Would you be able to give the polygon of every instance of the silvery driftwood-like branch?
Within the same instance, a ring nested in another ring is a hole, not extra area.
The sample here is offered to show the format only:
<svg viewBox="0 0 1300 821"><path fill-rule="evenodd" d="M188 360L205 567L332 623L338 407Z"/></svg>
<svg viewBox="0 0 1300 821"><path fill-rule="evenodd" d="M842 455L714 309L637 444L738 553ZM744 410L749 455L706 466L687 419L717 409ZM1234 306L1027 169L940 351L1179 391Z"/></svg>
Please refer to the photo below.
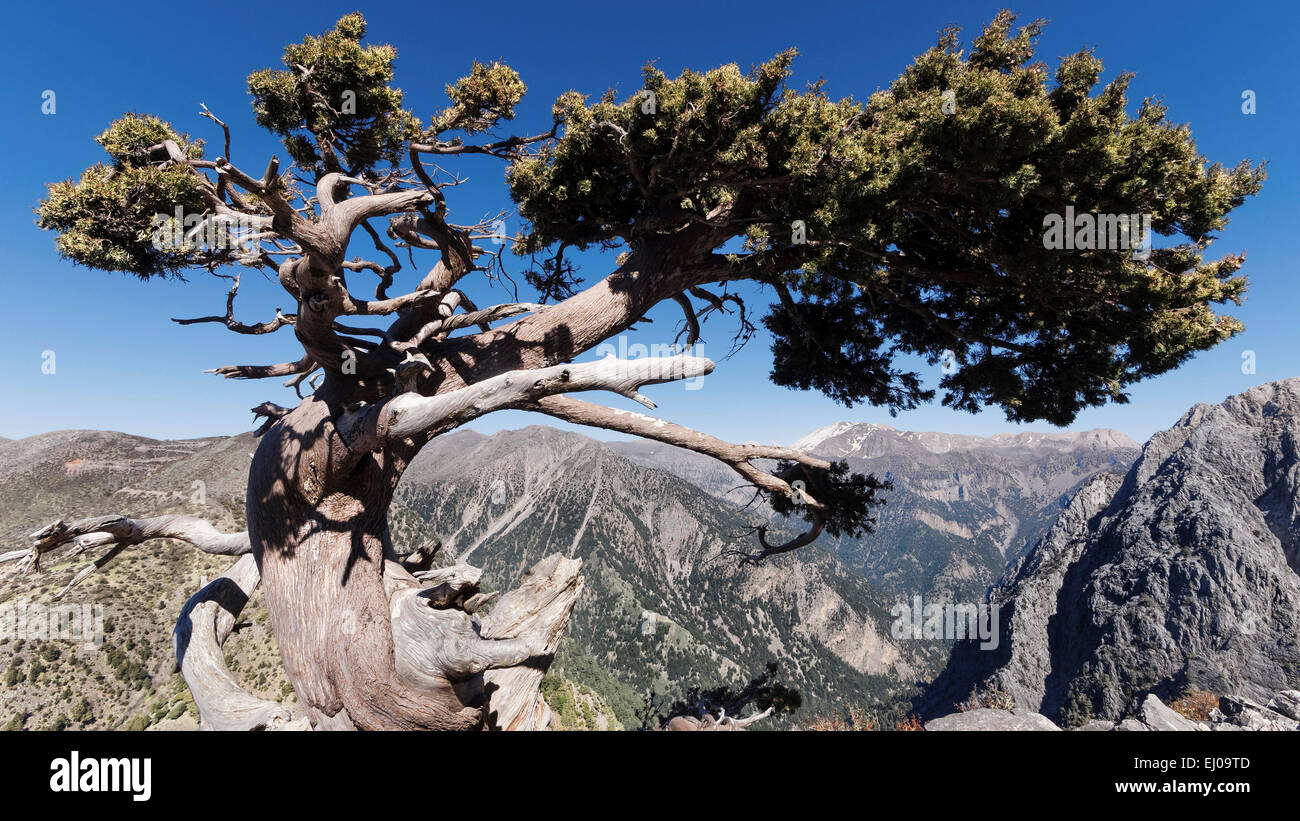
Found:
<svg viewBox="0 0 1300 821"><path fill-rule="evenodd" d="M597 361L506 372L444 394L425 396L412 392L404 392L377 404L360 406L345 413L337 426L354 450L374 450L389 442L419 434L441 433L485 414L502 409L524 407L546 397L564 393L603 390L621 394L650 407L655 404L638 392L641 386L701 376L712 372L714 363L705 358L686 355L621 361L612 355Z"/></svg>
<svg viewBox="0 0 1300 821"><path fill-rule="evenodd" d="M528 572L520 586L506 593L483 619L475 618L474 612L488 597L476 590L481 571L463 564L419 574L422 587L401 587L392 595L391 618L396 670L411 686L435 688L447 680L455 686L479 676L488 700L484 728L496 730L539 730L548 728L552 715L540 692L541 682L560 641L583 585L580 560L568 559L557 553L543 558Z"/></svg>
<svg viewBox="0 0 1300 821"><path fill-rule="evenodd" d="M69 524L58 520L31 534L31 548L0 554L0 562L19 560L21 571L25 573L40 570L41 556L71 544L73 555L98 547L110 547L109 551L97 561L84 569L57 595L61 596L91 573L103 567L125 548L156 538L171 538L185 541L205 552L222 555L242 555L252 550L247 532L223 534L205 520L180 514L135 519L117 515L92 517Z"/></svg>
<svg viewBox="0 0 1300 821"><path fill-rule="evenodd" d="M199 710L202 728L217 730L240 730L309 729L305 719L294 720L288 707L272 701L261 699L239 686L226 665L222 648L233 629L235 621L261 579L252 554L244 556L222 575L204 587L186 602L174 629L173 647L179 670L189 688Z"/></svg>
<svg viewBox="0 0 1300 821"><path fill-rule="evenodd" d="M772 706L768 708L743 719L737 719L726 715L723 709L717 718L707 713L698 718L690 716L676 716L668 720L660 729L666 731L743 731L749 726L771 715L773 711Z"/></svg>

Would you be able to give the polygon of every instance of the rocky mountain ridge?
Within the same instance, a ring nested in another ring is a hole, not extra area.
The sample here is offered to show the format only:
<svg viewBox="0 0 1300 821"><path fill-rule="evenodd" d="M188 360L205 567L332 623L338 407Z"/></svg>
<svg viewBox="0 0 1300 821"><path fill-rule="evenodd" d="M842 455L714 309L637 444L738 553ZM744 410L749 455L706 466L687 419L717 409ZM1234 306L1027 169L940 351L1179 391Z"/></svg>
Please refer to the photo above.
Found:
<svg viewBox="0 0 1300 821"><path fill-rule="evenodd" d="M984 449L1021 449L1050 448L1069 451L1089 447L1108 449L1137 449L1139 444L1126 435L1116 430L1100 428L1083 431L1051 432L1006 432L986 436L903 430L879 423L856 423L840 421L815 430L792 443L791 447L835 458L857 457L869 458L899 447L918 448L934 453Z"/></svg>
<svg viewBox="0 0 1300 821"><path fill-rule="evenodd" d="M997 650L982 651L968 642L958 643L947 668L918 704L933 715L976 688L1010 693L1016 704L1071 727L1097 720L1116 721L1133 715L1149 693L1167 699L1191 689L1268 703L1277 692L1300 685L1300 579L1296 570L1300 539L1300 378L1258 386L1215 405L1197 404L1170 429L1154 435L1127 474L1098 476L1084 485L1046 535L989 598L999 611L1002 634Z"/></svg>

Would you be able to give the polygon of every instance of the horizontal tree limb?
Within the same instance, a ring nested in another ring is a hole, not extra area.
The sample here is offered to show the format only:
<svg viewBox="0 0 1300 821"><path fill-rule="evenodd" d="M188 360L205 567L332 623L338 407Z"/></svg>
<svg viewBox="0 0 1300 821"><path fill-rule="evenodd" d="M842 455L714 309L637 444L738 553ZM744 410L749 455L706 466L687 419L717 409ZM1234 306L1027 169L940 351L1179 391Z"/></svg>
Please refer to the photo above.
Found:
<svg viewBox="0 0 1300 821"><path fill-rule="evenodd" d="M363 406L346 412L339 422L339 430L353 449L374 450L389 442L417 435L444 432L485 414L508 408L517 408L555 394L596 390L613 391L653 407L652 402L638 392L641 386L706 375L712 372L715 364L706 358L683 355L669 357L620 360L611 355L600 361L560 365L532 370L510 371L457 390L433 396L424 396L411 392L403 393L375 405Z"/></svg>
<svg viewBox="0 0 1300 821"><path fill-rule="evenodd" d="M309 354L296 362L261 366L247 365L231 365L205 370L204 373L213 373L229 379L256 379L298 375L308 373L319 366Z"/></svg>
<svg viewBox="0 0 1300 821"><path fill-rule="evenodd" d="M223 534L205 520L180 514L170 514L156 517L136 519L115 515L92 517L69 524L58 520L31 534L32 546L25 550L14 551L0 555L0 562L19 560L21 573L39 572L42 555L68 545L73 545L71 557L92 548L108 546L109 550L98 559L81 569L54 598L60 598L94 572L106 566L126 548L154 538L172 538L187 542L205 552L221 555L242 555L252 552L251 542L247 533Z"/></svg>
<svg viewBox="0 0 1300 821"><path fill-rule="evenodd" d="M794 498L794 491L787 482L753 465L750 460L767 459L792 461L818 469L829 469L830 463L792 448L772 445L734 444L684 426L636 412L612 408L567 396L551 396L530 404L523 409L546 414L571 423L621 432L671 445L712 457L728 465L748 482L763 490ZM801 500L810 498L804 493Z"/></svg>

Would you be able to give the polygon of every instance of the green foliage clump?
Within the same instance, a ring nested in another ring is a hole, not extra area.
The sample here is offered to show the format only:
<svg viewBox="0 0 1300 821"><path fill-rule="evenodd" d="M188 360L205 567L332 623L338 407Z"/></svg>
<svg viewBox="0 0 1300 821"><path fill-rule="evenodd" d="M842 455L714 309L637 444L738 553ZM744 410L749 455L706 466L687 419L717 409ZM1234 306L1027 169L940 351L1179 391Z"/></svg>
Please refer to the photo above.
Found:
<svg viewBox="0 0 1300 821"><path fill-rule="evenodd" d="M130 656L121 648L111 644L105 643L104 648L105 661L117 678L134 689L142 689L151 686L151 677L148 671L140 661Z"/></svg>
<svg viewBox="0 0 1300 821"><path fill-rule="evenodd" d="M170 124L154 116L128 113L114 122L95 139L111 157L115 166L145 166L151 161L151 149L167 140L173 140L189 159L202 159L202 141L191 141L188 137L175 131Z"/></svg>
<svg viewBox="0 0 1300 821"><path fill-rule="evenodd" d="M514 119L514 107L520 102L526 91L526 87L517 72L504 63L494 62L486 64L474 61L470 75L446 86L446 91L452 105L437 114L432 120L431 130L434 134L455 130L470 134L481 133L494 127L501 121Z"/></svg>
<svg viewBox="0 0 1300 821"><path fill-rule="evenodd" d="M83 725L89 723L94 720L92 708L88 700L83 697L73 706L70 717L72 721Z"/></svg>
<svg viewBox="0 0 1300 821"><path fill-rule="evenodd" d="M740 181L753 169L771 164L761 124L790 69L796 52L788 51L746 75L734 63L703 73L687 71L673 81L652 65L644 68L644 90L619 103L611 90L590 106L583 95L571 92L558 99L553 113L566 125L562 138L533 155L517 159L507 172L512 193L531 229L518 251L532 252L556 243L581 247L622 237L630 240L674 229L692 214L700 214L735 194L722 180Z"/></svg>
<svg viewBox="0 0 1300 821"><path fill-rule="evenodd" d="M155 116L128 113L114 122L96 139L112 159L112 164L94 164L77 179L49 184L48 195L36 208L38 227L58 232L55 244L61 256L79 264L102 270L129 272L143 279L174 276L191 263L189 249L154 242L160 226L169 227L178 206L184 214L199 214L205 210L199 175L188 166L168 162L166 152L154 148L166 140L173 140L184 155L194 159L202 157L202 142L192 141Z"/></svg>
<svg viewBox="0 0 1300 821"><path fill-rule="evenodd" d="M635 690L617 679L594 658L571 639L565 638L555 659L555 668L562 670L563 678L594 692L613 714L614 721L622 727L638 725L637 712L640 706L640 700Z"/></svg>
<svg viewBox="0 0 1300 821"><path fill-rule="evenodd" d="M406 142L420 132L418 118L402 108L403 91L389 87L397 50L389 45L360 45L366 31L366 21L359 12L343 16L332 30L286 47L283 56L284 70L264 69L248 75L248 90L252 96L257 122L281 137L290 155L301 167L318 174L346 168L352 175L363 172L381 161L398 162Z"/></svg>
<svg viewBox="0 0 1300 821"><path fill-rule="evenodd" d="M540 690L541 694L556 716L561 726L572 726L576 724L577 714L570 686L562 677L548 674L543 680Z"/></svg>
<svg viewBox="0 0 1300 821"><path fill-rule="evenodd" d="M1011 421L1070 422L1083 408L1127 400L1126 386L1161 373L1241 331L1239 320L1216 314L1211 305L1240 302L1246 286L1238 254L1207 261L1202 256L1232 211L1260 189L1265 171L1245 161L1228 169L1201 156L1187 127L1168 121L1163 104L1148 99L1129 114L1126 73L1099 88L1101 62L1088 50L1063 59L1054 73L1034 57L1040 22L1014 29L1015 15L1003 11L963 50L956 28L947 30L888 87L865 100L830 98L821 82L799 91L785 87L794 53L788 51L744 74L734 65L671 79L647 66L642 90L620 102L611 92L592 104L577 94L560 98L565 131L554 144L514 161L507 176L520 213L529 223L518 253L599 245L645 252L689 239L699 264L772 285L780 298L764 321L774 338L772 379L780 385L820 391L846 405L869 401L895 412L935 398L916 373L896 366L902 354L951 363L939 383L945 405L969 411L997 404ZM1063 250L1045 247L1046 219L1072 208L1076 214L1149 215L1153 233L1169 239L1142 260L1131 249ZM565 279L570 273L555 265L541 279ZM725 254L734 240L741 240L744 253Z"/></svg>
<svg viewBox="0 0 1300 821"><path fill-rule="evenodd" d="M123 730L131 732L137 732L145 730L150 723L148 714L140 713L130 718L122 727Z"/></svg>
<svg viewBox="0 0 1300 821"><path fill-rule="evenodd" d="M803 491L824 506L824 511L816 515L796 499L773 493L768 502L776 514L787 517L799 512L806 521L813 522L816 516L822 516L824 530L833 537L845 536L859 538L872 533L876 519L871 514L872 509L885 503L886 499L876 494L894 488L891 482L877 479L874 475L850 473L848 463L844 461L832 463L829 469L818 470L793 462L781 461L773 474L787 481L804 481Z"/></svg>

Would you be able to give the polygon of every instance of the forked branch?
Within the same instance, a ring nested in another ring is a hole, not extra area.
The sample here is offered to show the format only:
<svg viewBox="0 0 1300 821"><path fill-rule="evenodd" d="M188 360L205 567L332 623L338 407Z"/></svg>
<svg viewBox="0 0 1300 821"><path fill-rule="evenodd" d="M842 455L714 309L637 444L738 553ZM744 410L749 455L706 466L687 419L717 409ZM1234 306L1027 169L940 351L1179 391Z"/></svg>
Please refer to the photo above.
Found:
<svg viewBox="0 0 1300 821"><path fill-rule="evenodd" d="M274 332L287 325L293 324L297 317L292 314L286 315L277 307L275 317L270 321L250 325L238 322L234 316L233 305L240 286L240 275L235 275L233 283L227 294L226 312L224 316L210 316L188 319L173 318L172 321L182 325L205 323L221 323L234 332L247 335L260 335Z"/></svg>

